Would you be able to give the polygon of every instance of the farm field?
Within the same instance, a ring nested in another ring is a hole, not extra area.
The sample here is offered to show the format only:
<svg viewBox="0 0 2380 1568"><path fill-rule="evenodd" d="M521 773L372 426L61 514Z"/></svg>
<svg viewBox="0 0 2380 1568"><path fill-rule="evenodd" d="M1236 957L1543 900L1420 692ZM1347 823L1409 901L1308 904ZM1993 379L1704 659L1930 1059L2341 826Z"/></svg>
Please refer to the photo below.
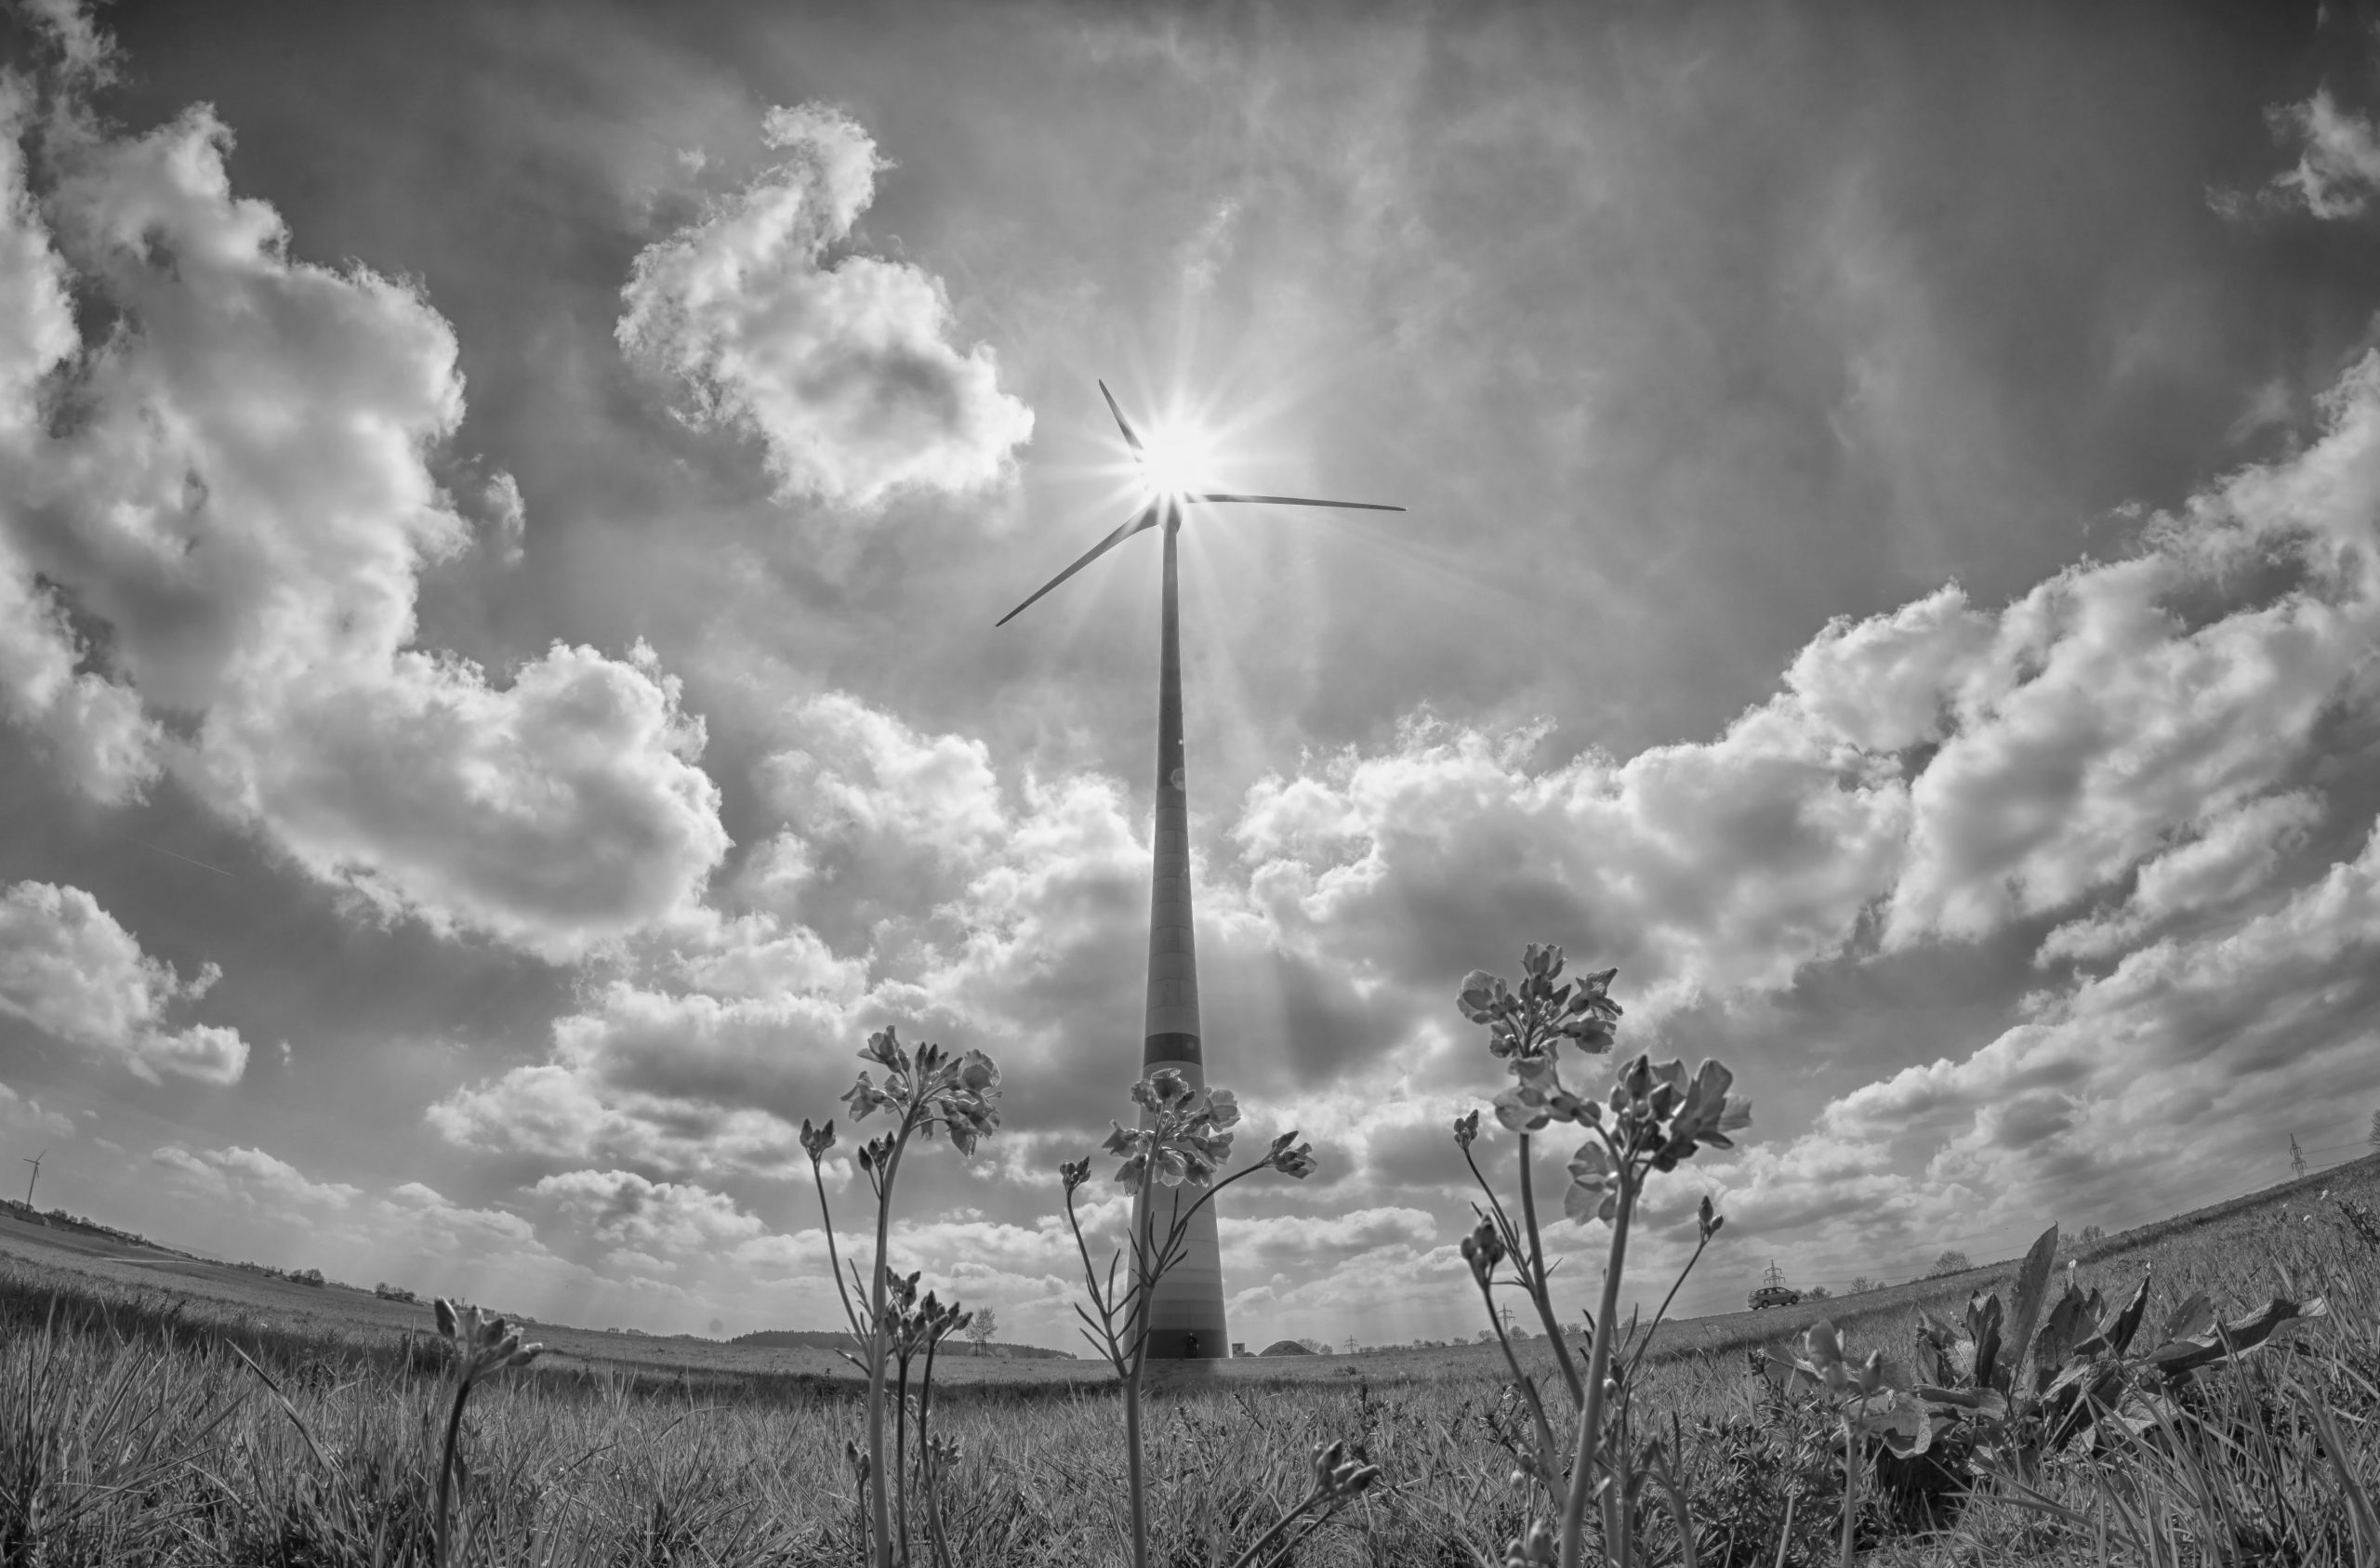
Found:
<svg viewBox="0 0 2380 1568"><path fill-rule="evenodd" d="M349 1285L313 1287L160 1247L142 1247L0 1214L0 1258L29 1280L67 1289L167 1296L194 1310L236 1320L243 1314L299 1336L350 1338L368 1347L434 1333L430 1304L387 1300ZM2147 1262L2167 1276L2205 1274L2211 1259L2253 1259L2276 1214L2333 1189L2346 1194L2380 1192L2379 1155L2117 1233L2076 1253L2084 1279L2127 1277ZM1787 1307L1673 1319L1662 1325L1648 1359L1655 1362L1729 1355L1785 1340L1824 1317L1847 1331L1891 1339L1922 1310L1950 1316L1972 1292L2005 1288L2016 1266L2011 1258L1952 1274ZM696 1337L630 1335L515 1315L556 1365L666 1376L774 1377L856 1381L852 1366L830 1350L803 1347L751 1347ZM1378 1384L1503 1377L1501 1353L1490 1344L1429 1348L1384 1347L1353 1354L1245 1359L1213 1364L1210 1376L1267 1385L1365 1377ZM1094 1360L980 1358L955 1345L937 1363L936 1378L952 1382L1100 1384L1110 1374ZM2259 1264L2215 1265L2213 1280L2241 1299L2255 1293Z"/></svg>
<svg viewBox="0 0 2380 1568"><path fill-rule="evenodd" d="M8 1422L0 1539L44 1550L13 1562L426 1562L432 1428L441 1388L428 1309L7 1220L0 1229L0 1359L26 1419ZM858 1389L831 1352L640 1338L542 1324L530 1331L557 1348L540 1365L491 1382L476 1398L464 1438L477 1561L838 1563L853 1561L854 1489L843 1445L859 1433ZM1360 1442L1383 1481L1299 1548L1298 1563L1492 1563L1521 1522L1506 1444L1514 1415L1492 1346L1243 1361L1153 1390L1154 1529L1170 1562L1225 1561L1295 1497L1310 1444L1336 1437ZM1831 1309L1854 1349L1904 1347L1920 1309L1952 1312L1973 1289L2005 1291L2013 1263L1842 1300L1678 1322L1665 1327L1635 1395L1658 1430L1675 1419L1688 1470L1716 1505L1699 1562L1828 1562L1841 1501L1821 1426L1766 1402L1741 1352L1781 1341ZM983 1361L960 1352L937 1364L936 1431L959 1444L946 1486L947 1530L971 1564L1121 1561L1117 1400L1095 1363ZM2152 1264L2151 1322L2180 1294L2203 1289L2231 1316L2281 1287L2330 1297L2330 1313L2286 1337L2285 1377L2328 1368L2373 1418L2380 1252L2343 1218L2338 1201L2380 1197L2380 1160L2368 1160L2105 1240L2074 1260L2079 1281L2121 1295ZM1977 1501L1948 1536L1873 1539L1876 1561L2126 1561L2037 1510ZM2305 1562L2353 1563L2344 1503L2310 1470L2254 1475L2264 1519ZM2047 1471L2046 1486L2069 1497L2097 1482L2082 1466ZM2380 1483L2380 1443L2362 1439L2352 1460L2365 1485ZM1552 1372L1547 1347L1522 1347L1534 1373Z"/></svg>

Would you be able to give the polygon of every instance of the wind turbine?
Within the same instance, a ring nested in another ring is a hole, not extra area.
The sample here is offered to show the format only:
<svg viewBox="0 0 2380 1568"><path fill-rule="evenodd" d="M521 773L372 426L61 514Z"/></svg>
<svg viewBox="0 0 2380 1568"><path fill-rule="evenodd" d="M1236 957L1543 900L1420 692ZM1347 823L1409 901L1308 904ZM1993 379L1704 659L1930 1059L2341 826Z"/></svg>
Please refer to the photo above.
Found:
<svg viewBox="0 0 2380 1568"><path fill-rule="evenodd" d="M1132 535L1154 529L1163 532L1156 801L1143 1074L1173 1067L1196 1087L1204 1088L1203 1055L1196 968L1183 736L1176 539L1188 505L1243 504L1402 512L1403 507L1281 495L1198 492L1170 488L1173 477L1152 475L1146 446L1102 381L1099 387L1126 444L1154 492L1145 507L998 620L1004 625L1101 556ZM1150 1305L1148 1355L1163 1359L1214 1359L1228 1354L1215 1206L1210 1202L1193 1217L1182 1260L1160 1282ZM1172 1188L1162 1201L1176 1206L1196 1200ZM1142 1220L1162 1233L1153 1214Z"/></svg>

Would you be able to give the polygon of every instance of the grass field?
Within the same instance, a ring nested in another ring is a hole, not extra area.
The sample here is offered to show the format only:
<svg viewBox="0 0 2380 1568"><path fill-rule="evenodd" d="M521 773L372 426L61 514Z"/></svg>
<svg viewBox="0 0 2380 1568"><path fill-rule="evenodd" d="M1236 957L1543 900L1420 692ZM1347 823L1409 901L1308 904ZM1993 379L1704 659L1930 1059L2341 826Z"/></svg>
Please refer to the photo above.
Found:
<svg viewBox="0 0 2380 1568"><path fill-rule="evenodd" d="M427 1562L441 1386L427 1308L262 1277L182 1255L0 1219L0 1560L12 1564ZM2058 1462L2044 1471L2044 1491L2072 1520L1980 1494L1950 1533L1923 1539L1864 1524L1876 1561L2359 1563L2345 1491L2295 1412L2310 1398L2339 1413L2349 1474L2380 1482L2380 1256L2321 1194L2380 1196L2380 1161L2368 1161L2102 1242L2077 1259L2080 1277L2119 1296L2154 1265L2150 1322L2193 1289L2235 1313L2273 1294L2328 1296L2331 1311L2213 1380L2221 1439L2186 1455ZM844 1446L859 1430L856 1390L830 1352L632 1337L539 1324L556 1354L475 1394L464 1434L469 1562L839 1564L854 1561L854 1482ZM1162 1561L1223 1564L1302 1491L1308 1444L1335 1436L1361 1442L1384 1481L1296 1550L1301 1565L1494 1563L1524 1522L1502 1432L1514 1416L1490 1347L1239 1362L1157 1390L1152 1494ZM1919 1309L1954 1310L1973 1288L2005 1287L2007 1264L1844 1300L1681 1322L1664 1328L1635 1398L1641 1424L1675 1433L1697 1505L1699 1563L1827 1562L1840 1514L1841 1458L1820 1420L1765 1401L1742 1355L1831 1311L1856 1345L1903 1349ZM951 1534L966 1564L1115 1563L1123 1553L1118 1401L1090 1363L985 1361L961 1353L939 1363L934 1418L961 1452L948 1492ZM2112 1501L2154 1522L2145 1547L2099 1538Z"/></svg>

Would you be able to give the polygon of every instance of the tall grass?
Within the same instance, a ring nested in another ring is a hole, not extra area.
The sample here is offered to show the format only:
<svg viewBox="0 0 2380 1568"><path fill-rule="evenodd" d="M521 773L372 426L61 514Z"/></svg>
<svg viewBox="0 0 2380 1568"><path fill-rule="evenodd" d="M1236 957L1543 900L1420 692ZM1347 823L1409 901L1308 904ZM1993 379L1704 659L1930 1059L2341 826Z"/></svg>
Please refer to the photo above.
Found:
<svg viewBox="0 0 2380 1568"><path fill-rule="evenodd" d="M0 1283L0 1561L50 1564L427 1564L430 1558L445 1370L428 1344L291 1332L51 1284L13 1270ZM2334 1411L2341 1461L2368 1492L2380 1479L2380 1326L2373 1298L2380 1252L2354 1237L2331 1204L2304 1220L2221 1234L2194 1253L2186 1235L2162 1240L2152 1314L2202 1287L2234 1309L2290 1280L2329 1296L2331 1317L2289 1330L2287 1351L2219 1371L2168 1447L2047 1465L2039 1505L1987 1490L1944 1535L1895 1536L1884 1500L1862 1511L1858 1541L1876 1561L2057 1564L2294 1561L2314 1568L2358 1564L2351 1509L2313 1414ZM478 1390L462 1430L461 1508L469 1515L469 1562L535 1564L850 1564L865 1560L846 1444L863 1430L857 1392L784 1380L686 1381L540 1365ZM1527 1524L1512 1479L1515 1405L1486 1364L1438 1363L1395 1383L1368 1379L1352 1358L1341 1381L1160 1385L1149 1394L1150 1529L1158 1562L1230 1562L1306 1490L1308 1446L1336 1435L1361 1443L1385 1479L1298 1548L1299 1568L1490 1564ZM958 1441L945 1522L956 1561L995 1568L1126 1561L1119 1398L1112 1389L957 1385L936 1393L936 1427ZM1820 1426L1768 1407L1737 1351L1660 1360L1658 1348L1633 1396L1642 1410L1678 1419L1682 1482L1697 1504L1699 1561L1705 1568L1831 1562L1841 1495L1840 1453ZM1911 1317L1853 1325L1850 1348L1904 1350ZM1644 1562L1681 1562L1675 1532L1655 1514ZM2139 1264L2113 1251L2082 1275L2127 1285ZM288 1400L285 1411L232 1352L235 1344L272 1376ZM1555 1375L1546 1346L1519 1347L1539 1377Z"/></svg>

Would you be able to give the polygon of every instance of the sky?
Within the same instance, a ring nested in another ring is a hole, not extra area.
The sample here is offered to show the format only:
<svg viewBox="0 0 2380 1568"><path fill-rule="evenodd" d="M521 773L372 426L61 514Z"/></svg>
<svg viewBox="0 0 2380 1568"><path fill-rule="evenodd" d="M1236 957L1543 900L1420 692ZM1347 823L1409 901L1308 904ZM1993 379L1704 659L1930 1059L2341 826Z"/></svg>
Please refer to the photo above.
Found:
<svg viewBox="0 0 2380 1568"><path fill-rule="evenodd" d="M43 1164L37 1198L178 1245L586 1324L720 1334L839 1323L800 1122L840 1117L823 1180L839 1237L869 1229L843 1093L871 1030L989 1052L1003 1069L1002 1128L970 1160L941 1144L903 1166L892 1256L1031 1342L1068 1344L1078 1274L1055 1173L1124 1114L1141 1045L1155 718L1157 543L1135 538L1005 628L992 623L1139 504L1097 378L1147 426L1203 440L1212 485L1403 504L1405 514L1210 510L1181 536L1189 785L1208 1070L1247 1110L1242 1155L1295 1127L1320 1168L1235 1186L1221 1221L1232 1337L1396 1342L1481 1326L1456 1245L1473 1216L1450 1124L1504 1082L1453 998L1466 970L1514 973L1531 941L1617 975L1620 1053L1728 1063L1756 1119L1651 1190L1632 1292L1685 1260L1700 1196L1728 1217L1680 1306L1727 1311L1775 1259L1799 1285L1914 1277L1942 1250L2012 1257L2043 1227L2146 1221L2362 1151L2380 1075L2380 31L2344 7L1381 6L112 4L11 0L0 38L0 1149ZM1555 1225L1582 1306L1606 1232ZM1509 1192L1515 1144L1491 1130L1477 1153Z"/></svg>

